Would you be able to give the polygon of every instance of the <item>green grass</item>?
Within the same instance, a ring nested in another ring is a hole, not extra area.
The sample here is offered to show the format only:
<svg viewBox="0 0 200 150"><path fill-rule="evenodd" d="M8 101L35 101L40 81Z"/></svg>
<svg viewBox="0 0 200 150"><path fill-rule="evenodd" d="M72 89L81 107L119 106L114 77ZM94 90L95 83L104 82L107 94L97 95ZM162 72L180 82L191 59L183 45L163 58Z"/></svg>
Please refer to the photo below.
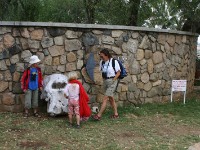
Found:
<svg viewBox="0 0 200 150"><path fill-rule="evenodd" d="M199 120L200 112L200 101L194 98L186 101L185 105L181 102L176 102L164 104L145 104L138 107L131 106L125 107L120 107L119 110L120 118L115 120L110 120L109 116L113 112L109 109L107 109L101 121L97 122L93 121L92 119L81 125L81 129L67 128L67 117L63 116L54 118L48 117L45 113L41 119L31 117L25 120L22 116L22 113L0 113L0 149L13 149L17 150L26 149L49 149L54 150L73 149L94 150L92 149L109 150L120 150L124 149L135 150L179 150L186 149L190 146L200 141L200 118Z"/></svg>

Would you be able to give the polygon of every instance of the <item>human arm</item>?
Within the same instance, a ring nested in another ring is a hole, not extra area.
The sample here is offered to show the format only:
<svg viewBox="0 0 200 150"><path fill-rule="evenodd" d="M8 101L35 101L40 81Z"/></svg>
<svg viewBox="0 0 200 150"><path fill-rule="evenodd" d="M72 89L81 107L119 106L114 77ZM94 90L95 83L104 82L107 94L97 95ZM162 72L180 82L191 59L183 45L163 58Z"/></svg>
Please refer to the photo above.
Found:
<svg viewBox="0 0 200 150"><path fill-rule="evenodd" d="M114 79L113 77L113 81L117 80L120 75L121 71L119 64L117 60L115 60L114 64L115 62L115 68L114 68L116 73Z"/></svg>
<svg viewBox="0 0 200 150"><path fill-rule="evenodd" d="M39 89L42 90L43 88L42 89L43 85L42 82L43 84L43 79L41 70L42 69L38 68L38 81Z"/></svg>
<svg viewBox="0 0 200 150"><path fill-rule="evenodd" d="M22 92L26 92L27 88L26 90L26 81L28 78L28 70L25 70L23 73L23 74L20 81L21 83L21 89L24 91Z"/></svg>

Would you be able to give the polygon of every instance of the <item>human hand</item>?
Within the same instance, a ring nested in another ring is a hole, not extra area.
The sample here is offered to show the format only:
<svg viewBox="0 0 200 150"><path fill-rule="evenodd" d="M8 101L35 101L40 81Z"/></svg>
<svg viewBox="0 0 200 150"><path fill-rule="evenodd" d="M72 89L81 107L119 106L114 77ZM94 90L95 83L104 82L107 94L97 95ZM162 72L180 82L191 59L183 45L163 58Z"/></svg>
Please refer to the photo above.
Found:
<svg viewBox="0 0 200 150"><path fill-rule="evenodd" d="M24 94L27 90L25 89L23 90Z"/></svg>
<svg viewBox="0 0 200 150"><path fill-rule="evenodd" d="M43 89L42 87L39 88L41 92Z"/></svg>

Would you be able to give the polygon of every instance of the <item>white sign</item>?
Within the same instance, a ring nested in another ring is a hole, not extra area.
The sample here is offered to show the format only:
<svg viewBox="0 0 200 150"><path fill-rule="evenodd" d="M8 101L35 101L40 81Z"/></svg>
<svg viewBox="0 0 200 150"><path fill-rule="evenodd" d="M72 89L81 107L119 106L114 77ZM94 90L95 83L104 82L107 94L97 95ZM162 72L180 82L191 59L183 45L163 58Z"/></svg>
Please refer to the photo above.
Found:
<svg viewBox="0 0 200 150"><path fill-rule="evenodd" d="M187 80L172 80L172 91L186 91L186 88Z"/></svg>
<svg viewBox="0 0 200 150"><path fill-rule="evenodd" d="M184 105L185 103L186 92L187 80L172 80L172 84L171 95L171 101L172 103L173 91L180 91L184 92Z"/></svg>

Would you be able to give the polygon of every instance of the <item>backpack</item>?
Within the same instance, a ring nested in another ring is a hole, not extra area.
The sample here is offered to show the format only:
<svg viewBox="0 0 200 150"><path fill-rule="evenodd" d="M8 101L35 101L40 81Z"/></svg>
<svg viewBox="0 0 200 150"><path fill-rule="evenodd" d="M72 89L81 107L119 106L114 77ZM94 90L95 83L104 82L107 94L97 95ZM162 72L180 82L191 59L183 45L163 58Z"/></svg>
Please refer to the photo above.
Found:
<svg viewBox="0 0 200 150"><path fill-rule="evenodd" d="M117 60L119 64L121 72L120 71L120 76L117 78L122 79L127 76L127 73L125 68L120 60L116 59L113 58L112 61L112 66L115 72L116 75L115 66L115 60ZM106 62L102 61L102 65Z"/></svg>

